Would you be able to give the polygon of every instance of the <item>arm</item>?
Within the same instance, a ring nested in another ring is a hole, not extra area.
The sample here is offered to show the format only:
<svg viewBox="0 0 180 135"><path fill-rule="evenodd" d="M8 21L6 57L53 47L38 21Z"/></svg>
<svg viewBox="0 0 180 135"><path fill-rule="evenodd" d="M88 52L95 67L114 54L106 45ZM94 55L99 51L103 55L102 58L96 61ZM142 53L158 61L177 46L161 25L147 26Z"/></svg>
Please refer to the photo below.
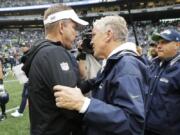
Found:
<svg viewBox="0 0 180 135"><path fill-rule="evenodd" d="M84 121L89 124L88 125L92 127L97 127L95 128L100 129L105 132L109 132L119 134L129 133L136 132L137 134L141 134L143 129L144 119L144 106L142 97L141 92L140 90L141 86L139 83L139 81L136 76L130 76L126 75L118 78L112 85L113 97L111 97L112 100L108 103L102 101L94 98L91 98L91 100L89 105L85 113L84 114ZM55 90L56 104L58 107L65 108L71 110L75 110L80 111L85 101L85 97L80 92L77 88L73 88L61 86L59 87L56 86ZM119 83L122 82L124 83Z"/></svg>
<svg viewBox="0 0 180 135"><path fill-rule="evenodd" d="M119 77L117 80L112 83L112 87L111 91L113 91L114 92L110 98L111 99L110 103L106 103L97 99L92 98L89 106L86 112L84 117L84 121L88 123L88 125L95 127L104 131L110 132L112 133L121 134L129 132L135 132L140 134L142 132L144 120L144 107L143 100L142 98L140 88L141 90L141 84L139 84L139 79L135 76L124 75L124 76Z"/></svg>
<svg viewBox="0 0 180 135"><path fill-rule="evenodd" d="M63 47L60 51L58 48L60 48L55 46L56 47L49 46L51 47L42 48L44 49L40 50L36 57L39 58L34 60L38 60L37 64L36 65L35 64L33 69L37 69L35 68L41 69L33 76L37 76L37 78L41 79L41 83L45 83L42 85L46 87L45 88L47 92L44 93L51 101L54 109L58 109L57 108L55 104L55 98L53 94L54 93L53 88L54 85L59 84L68 86L75 87L77 82L77 78L74 72L73 67L69 62L70 57L66 58L68 54L64 52ZM69 119L75 119L78 113L75 113L75 111L69 111L65 109L59 108L59 112L63 114L62 115Z"/></svg>
<svg viewBox="0 0 180 135"><path fill-rule="evenodd" d="M94 79L83 80L80 82L78 86L81 90L83 94L87 93L92 90L94 89L96 78L92 78Z"/></svg>
<svg viewBox="0 0 180 135"><path fill-rule="evenodd" d="M106 83L106 87L104 91L100 90L102 92L101 95L105 95L106 97L100 100L99 99L100 97L91 98L90 104L84 114L84 121L91 127L95 127L95 128L105 132L109 132L117 134L131 134L135 132L136 134L140 134L143 132L144 118L145 120L144 110L144 106L143 99L141 91L144 91L143 77L140 71L137 66L133 64L129 65L129 64L125 65L123 62L123 67L121 68L121 72L119 71L120 67L116 67L114 74L115 77L107 82ZM60 91L55 91L56 101L56 106L60 107L73 110L77 110L79 111L82 107L82 102L85 102L84 97L78 95L78 102L74 95L77 95L78 92L75 92L74 88L69 88L69 87L65 89L60 87ZM71 90L72 95L66 92ZM81 103L79 105L76 103ZM95 94L98 95L100 94Z"/></svg>
<svg viewBox="0 0 180 135"><path fill-rule="evenodd" d="M39 59L39 65L37 65L41 70L43 77L41 78L47 80L43 82L49 82L49 84L47 84L50 88L52 90L54 85L59 84L67 86L74 87L77 85L77 74L76 74L74 69L74 65L72 62L71 57L65 49L61 47L48 47L41 50L45 52L43 53L41 53L41 59Z"/></svg>

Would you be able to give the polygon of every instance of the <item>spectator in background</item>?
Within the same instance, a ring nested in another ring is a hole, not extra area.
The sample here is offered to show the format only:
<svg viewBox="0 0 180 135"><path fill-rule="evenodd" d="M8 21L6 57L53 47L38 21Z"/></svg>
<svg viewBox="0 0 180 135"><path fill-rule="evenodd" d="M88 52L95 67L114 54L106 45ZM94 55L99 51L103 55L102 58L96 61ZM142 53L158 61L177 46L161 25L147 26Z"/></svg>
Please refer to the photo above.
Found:
<svg viewBox="0 0 180 135"><path fill-rule="evenodd" d="M14 65L15 67L15 59L12 53L11 55L10 53L9 60L11 70L11 72Z"/></svg>
<svg viewBox="0 0 180 135"><path fill-rule="evenodd" d="M4 87L3 82L3 69L2 62L0 59L0 106L2 111L0 117L0 121L2 121L6 119L7 118L6 111L6 104L9 100L9 96Z"/></svg>
<svg viewBox="0 0 180 135"><path fill-rule="evenodd" d="M142 48L141 47L137 47L137 51L138 51L142 59L147 66L149 66L154 58L157 56L157 51L156 46L157 46L155 42L151 42L149 45L148 53L142 53Z"/></svg>
<svg viewBox="0 0 180 135"><path fill-rule="evenodd" d="M78 49L78 54L76 58L77 58L78 62L79 69L81 78L82 80L86 80L94 78L97 76L97 72L100 70L101 66L99 62L98 62L93 55L93 49L91 43L90 45L91 39L90 37L88 40L89 40L87 43L86 39L85 39L79 42Z"/></svg>
<svg viewBox="0 0 180 135"><path fill-rule="evenodd" d="M157 33L153 34L152 39L157 42L157 51L158 57L154 59L152 64L150 68L151 72L150 73L151 77L150 82L150 87L147 110L146 127L145 135L179 135L180 131L180 112L179 114L180 106L180 53L178 52L180 43L180 33L174 30L166 30L159 33Z"/></svg>
<svg viewBox="0 0 180 135"><path fill-rule="evenodd" d="M148 48L149 53L148 51L149 54L148 59L151 61L156 57L158 56L157 51L157 44L155 42L151 42L149 45L149 50Z"/></svg>
<svg viewBox="0 0 180 135"><path fill-rule="evenodd" d="M29 101L30 121L30 125L31 135L79 135L81 128L81 118L79 114L75 111L71 111L57 108L55 103L55 99L53 90L53 86L59 84L73 87L77 86L79 78L79 74L77 68L77 64L75 60L67 50L72 49L72 45L77 35L77 31L78 25L87 25L87 22L79 18L72 8L61 4L57 4L59 5L54 5L46 10L44 15L45 35L45 40L39 41L36 43L35 47L29 50L28 54L32 54L32 61L30 61L30 57L28 57L23 68L25 72L29 78ZM24 68L28 65L29 63L29 68Z"/></svg>
<svg viewBox="0 0 180 135"><path fill-rule="evenodd" d="M83 121L87 127L84 134L89 135L121 135L142 135L143 131L145 115L144 106L144 92L147 88L146 67L143 62L139 58L135 44L127 42L128 31L127 27L126 22L123 17L117 16L106 16L94 22L92 33L92 41L94 53L94 56L100 59L104 59L101 71L98 75L94 82L89 83L88 84L89 80L85 82L81 85L81 89L83 93L87 92L92 89L92 99L83 96L79 88L74 88L60 85L54 86L56 101L56 105L61 108L78 111L80 113L84 114Z"/></svg>
<svg viewBox="0 0 180 135"><path fill-rule="evenodd" d="M25 85L24 86L22 92L22 98L21 100L19 109L12 113L11 112L11 116L16 117L22 117L23 115L23 113L25 109L28 99L28 82L27 82L23 84ZM25 63L26 59L26 55L28 52L30 48L30 45L26 43L23 43L20 45L21 49L22 53L23 51L23 55L20 60L20 63Z"/></svg>

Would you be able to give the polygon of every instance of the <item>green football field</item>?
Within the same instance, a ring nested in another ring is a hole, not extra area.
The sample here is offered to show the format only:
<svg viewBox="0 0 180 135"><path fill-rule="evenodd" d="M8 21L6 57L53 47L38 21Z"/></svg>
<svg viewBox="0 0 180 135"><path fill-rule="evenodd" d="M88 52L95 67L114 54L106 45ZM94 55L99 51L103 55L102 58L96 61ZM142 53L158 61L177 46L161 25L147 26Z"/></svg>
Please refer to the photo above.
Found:
<svg viewBox="0 0 180 135"><path fill-rule="evenodd" d="M15 118L14 118L9 114L13 112L19 106L21 98L22 86L22 84L21 84L16 80L11 71L10 71L7 77L5 77L4 81L5 89L9 92L10 98L9 102L6 104L7 118L6 120L2 121L0 121L0 135L29 135L29 120L28 109L28 105L27 105L25 110L24 115L23 117ZM1 109L0 111L1 113Z"/></svg>

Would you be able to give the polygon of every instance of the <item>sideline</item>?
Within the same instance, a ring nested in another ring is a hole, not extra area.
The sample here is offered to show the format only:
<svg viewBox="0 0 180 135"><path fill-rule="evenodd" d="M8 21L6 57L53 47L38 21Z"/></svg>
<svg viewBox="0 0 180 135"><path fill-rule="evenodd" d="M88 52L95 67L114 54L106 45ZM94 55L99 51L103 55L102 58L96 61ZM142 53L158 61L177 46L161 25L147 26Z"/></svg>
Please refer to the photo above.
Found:
<svg viewBox="0 0 180 135"><path fill-rule="evenodd" d="M16 110L20 107L19 106L6 110L6 113L8 113ZM1 111L0 114L2 113Z"/></svg>
<svg viewBox="0 0 180 135"><path fill-rule="evenodd" d="M7 81L2 81L6 83L9 82L15 82L19 80L5 80Z"/></svg>
<svg viewBox="0 0 180 135"><path fill-rule="evenodd" d="M19 106L6 110L6 113L8 113L18 109L20 107Z"/></svg>
<svg viewBox="0 0 180 135"><path fill-rule="evenodd" d="M16 110L20 107L19 106L6 110L6 113L8 113ZM7 80L5 81L4 82L4 83L15 82L19 80ZM0 113L1 115L1 111Z"/></svg>

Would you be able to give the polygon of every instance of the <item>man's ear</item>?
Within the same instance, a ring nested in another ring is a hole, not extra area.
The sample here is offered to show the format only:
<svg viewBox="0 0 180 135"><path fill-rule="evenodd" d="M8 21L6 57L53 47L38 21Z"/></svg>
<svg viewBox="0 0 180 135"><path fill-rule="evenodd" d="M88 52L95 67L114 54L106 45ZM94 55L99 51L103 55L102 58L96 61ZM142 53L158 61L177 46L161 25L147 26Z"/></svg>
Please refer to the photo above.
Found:
<svg viewBox="0 0 180 135"><path fill-rule="evenodd" d="M106 33L106 41L109 42L113 37L113 32L110 28Z"/></svg>
<svg viewBox="0 0 180 135"><path fill-rule="evenodd" d="M63 22L60 21L58 24L59 33L62 34L63 34L64 25Z"/></svg>
<svg viewBox="0 0 180 135"><path fill-rule="evenodd" d="M180 42L178 42L177 41L176 46L180 47Z"/></svg>

